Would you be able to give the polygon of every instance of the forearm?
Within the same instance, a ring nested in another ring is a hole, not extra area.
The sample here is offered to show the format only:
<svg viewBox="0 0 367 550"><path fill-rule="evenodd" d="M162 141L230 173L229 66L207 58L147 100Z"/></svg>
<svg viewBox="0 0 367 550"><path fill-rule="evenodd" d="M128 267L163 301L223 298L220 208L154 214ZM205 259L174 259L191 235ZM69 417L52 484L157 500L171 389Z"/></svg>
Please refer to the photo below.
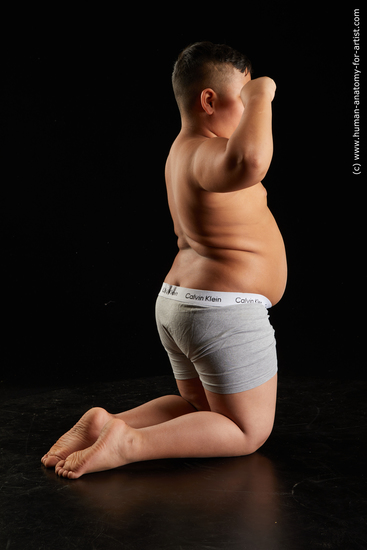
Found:
<svg viewBox="0 0 367 550"><path fill-rule="evenodd" d="M270 165L273 152L272 123L272 114L271 101L267 94L258 94L249 98L246 104L243 115L237 128L229 140L227 147L227 152L231 157L235 158L237 163L258 168L266 173Z"/></svg>

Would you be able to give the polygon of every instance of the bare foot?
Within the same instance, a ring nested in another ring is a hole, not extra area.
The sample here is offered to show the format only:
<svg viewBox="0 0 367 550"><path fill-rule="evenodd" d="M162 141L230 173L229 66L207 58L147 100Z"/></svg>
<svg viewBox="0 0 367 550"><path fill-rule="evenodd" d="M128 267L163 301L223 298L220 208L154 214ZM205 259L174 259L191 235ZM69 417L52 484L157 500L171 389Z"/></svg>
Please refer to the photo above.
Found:
<svg viewBox="0 0 367 550"><path fill-rule="evenodd" d="M58 440L44 456L41 460L45 467L54 467L60 460L64 460L71 454L75 452L89 447L95 443L99 436L103 427L112 417L104 408L92 408L67 432Z"/></svg>
<svg viewBox="0 0 367 550"><path fill-rule="evenodd" d="M58 475L65 478L76 479L84 474L112 469L129 463L129 447L133 441L137 437L138 431L130 427L123 421L113 417L103 428L99 437L93 445L83 450L78 451L68 456L66 460L62 460L56 465L55 470Z"/></svg>

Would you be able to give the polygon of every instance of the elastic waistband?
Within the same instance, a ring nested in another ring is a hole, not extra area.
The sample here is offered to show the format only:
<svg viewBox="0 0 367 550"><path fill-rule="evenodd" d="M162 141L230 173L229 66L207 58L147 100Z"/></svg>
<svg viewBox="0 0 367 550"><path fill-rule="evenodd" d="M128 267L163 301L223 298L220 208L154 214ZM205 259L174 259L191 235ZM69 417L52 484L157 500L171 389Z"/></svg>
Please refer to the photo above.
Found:
<svg viewBox="0 0 367 550"><path fill-rule="evenodd" d="M170 285L164 282L158 296L160 296L172 299L184 303L195 305L202 307L219 307L242 304L250 304L254 303L262 305L268 309L272 307L271 303L265 296L257 294L249 293L222 292L202 290L192 289Z"/></svg>

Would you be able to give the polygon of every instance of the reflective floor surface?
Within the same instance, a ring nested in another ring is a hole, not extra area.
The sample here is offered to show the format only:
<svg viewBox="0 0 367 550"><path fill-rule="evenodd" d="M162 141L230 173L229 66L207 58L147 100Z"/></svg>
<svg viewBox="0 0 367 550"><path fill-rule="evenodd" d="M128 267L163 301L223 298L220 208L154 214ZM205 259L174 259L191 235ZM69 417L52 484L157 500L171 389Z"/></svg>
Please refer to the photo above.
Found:
<svg viewBox="0 0 367 550"><path fill-rule="evenodd" d="M1 406L0 442L1 454L0 504L0 549L9 550L77 549L106 550L122 549L177 550L275 550L322 549L365 550L367 546L366 436L367 421L366 408L367 383L359 382L280 378L276 423L272 436L259 452L247 457L233 458L162 460L129 465L112 471L86 475L75 481L61 479L41 465L40 458L57 438L74 424L87 409L99 405L112 412L119 412L161 395L176 392L172 377L161 376L143 380L130 380L69 388L32 388L0 387Z"/></svg>

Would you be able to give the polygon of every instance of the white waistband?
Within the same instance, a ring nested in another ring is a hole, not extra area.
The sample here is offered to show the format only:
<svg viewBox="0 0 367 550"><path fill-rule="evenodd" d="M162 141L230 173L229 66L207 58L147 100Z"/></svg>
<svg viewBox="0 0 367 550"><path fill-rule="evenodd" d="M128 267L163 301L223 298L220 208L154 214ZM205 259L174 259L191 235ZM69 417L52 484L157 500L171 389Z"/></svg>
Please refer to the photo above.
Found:
<svg viewBox="0 0 367 550"><path fill-rule="evenodd" d="M164 282L159 295L165 297L184 303L201 306L202 307L225 306L241 304L248 304L255 303L260 304L267 308L271 308L272 306L271 302L264 296L257 294L247 293L222 292L192 289L170 285Z"/></svg>

